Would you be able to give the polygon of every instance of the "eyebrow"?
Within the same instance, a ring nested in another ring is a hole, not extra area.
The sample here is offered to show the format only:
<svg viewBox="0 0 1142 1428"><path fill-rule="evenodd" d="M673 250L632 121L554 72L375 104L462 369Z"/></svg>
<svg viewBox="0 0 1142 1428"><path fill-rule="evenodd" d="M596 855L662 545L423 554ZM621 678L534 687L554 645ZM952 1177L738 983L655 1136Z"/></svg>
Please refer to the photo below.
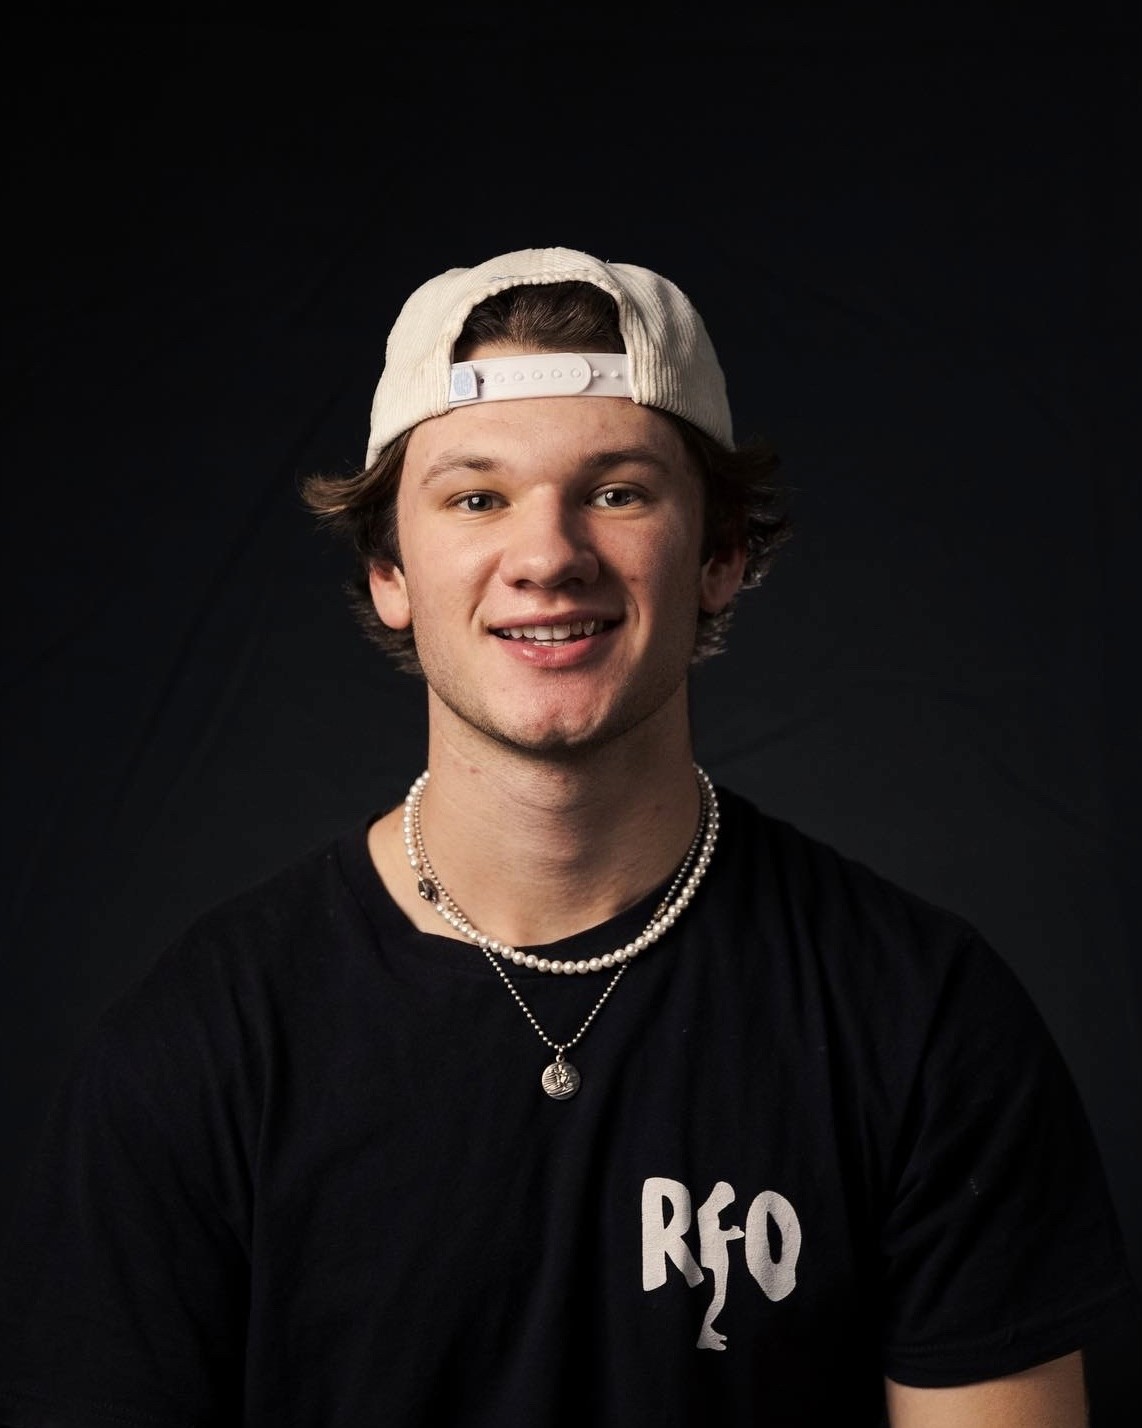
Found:
<svg viewBox="0 0 1142 1428"><path fill-rule="evenodd" d="M420 489L427 489L446 476L459 471L478 473L497 472L504 464L501 460L462 448L453 448L443 452L427 468L419 482ZM628 447L603 449L592 453L579 463L579 470L585 474L594 475L604 474L619 466L631 464L651 465L666 471L668 463L660 452L649 446L636 445Z"/></svg>

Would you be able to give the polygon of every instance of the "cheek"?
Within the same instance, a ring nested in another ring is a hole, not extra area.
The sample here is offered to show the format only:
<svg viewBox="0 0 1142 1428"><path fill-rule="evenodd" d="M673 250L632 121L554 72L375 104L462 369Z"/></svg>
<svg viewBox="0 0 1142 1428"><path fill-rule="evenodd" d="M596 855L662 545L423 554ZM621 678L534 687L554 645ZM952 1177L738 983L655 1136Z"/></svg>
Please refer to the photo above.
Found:
<svg viewBox="0 0 1142 1428"><path fill-rule="evenodd" d="M478 601L481 584L479 572L470 557L451 546L448 550L423 551L414 569L405 571L409 605L414 624L418 619L423 627L451 621L456 615L466 615Z"/></svg>
<svg viewBox="0 0 1142 1428"><path fill-rule="evenodd" d="M663 537L631 573L630 586L638 589L661 604L685 604L695 599L700 584L701 570L700 550L688 529L676 529L664 533Z"/></svg>

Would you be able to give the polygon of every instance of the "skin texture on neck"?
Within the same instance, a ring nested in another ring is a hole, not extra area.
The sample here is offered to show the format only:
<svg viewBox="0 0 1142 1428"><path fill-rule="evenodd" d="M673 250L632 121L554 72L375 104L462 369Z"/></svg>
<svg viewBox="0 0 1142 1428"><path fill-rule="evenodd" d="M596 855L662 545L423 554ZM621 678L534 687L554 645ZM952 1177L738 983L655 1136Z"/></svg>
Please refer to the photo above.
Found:
<svg viewBox="0 0 1142 1428"><path fill-rule="evenodd" d="M422 834L435 871L476 927L516 946L550 942L595 925L624 910L671 875L684 856L698 824L700 804L685 713L684 686L668 705L621 739L573 759L525 757L510 749L482 748L477 762L464 731L438 724L430 739L430 780L421 805ZM393 897L420 930L457 936L418 895L403 843L403 808L396 808L374 826L369 839L374 862Z"/></svg>

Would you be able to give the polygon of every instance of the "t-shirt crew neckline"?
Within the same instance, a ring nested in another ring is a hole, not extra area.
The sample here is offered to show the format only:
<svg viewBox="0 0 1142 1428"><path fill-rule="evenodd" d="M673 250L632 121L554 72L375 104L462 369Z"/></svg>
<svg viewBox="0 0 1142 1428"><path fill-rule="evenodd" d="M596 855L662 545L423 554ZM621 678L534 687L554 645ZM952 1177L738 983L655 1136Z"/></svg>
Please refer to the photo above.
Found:
<svg viewBox="0 0 1142 1428"><path fill-rule="evenodd" d="M488 969L488 959L476 945L439 933L423 932L416 928L393 898L376 869L368 847L368 830L381 814L372 813L346 832L337 842L337 853L342 873L377 937L389 945L395 938L413 954L436 964L467 972L474 968L482 974ZM642 932L674 878L674 872L630 907L609 920L552 943L521 946L518 950L551 960L578 961L601 956L627 944ZM501 963L511 969L512 977L549 979L552 974L506 962Z"/></svg>

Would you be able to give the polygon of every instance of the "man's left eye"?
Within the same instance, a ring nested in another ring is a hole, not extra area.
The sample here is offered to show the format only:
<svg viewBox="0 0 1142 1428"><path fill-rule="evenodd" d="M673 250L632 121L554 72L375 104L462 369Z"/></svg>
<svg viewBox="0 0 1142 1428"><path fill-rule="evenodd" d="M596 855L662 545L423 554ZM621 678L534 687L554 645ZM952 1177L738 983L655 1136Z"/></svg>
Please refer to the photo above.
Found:
<svg viewBox="0 0 1142 1428"><path fill-rule="evenodd" d="M606 488L594 494L592 498L592 504L608 509L622 509L637 502L638 496L636 492L627 488Z"/></svg>

